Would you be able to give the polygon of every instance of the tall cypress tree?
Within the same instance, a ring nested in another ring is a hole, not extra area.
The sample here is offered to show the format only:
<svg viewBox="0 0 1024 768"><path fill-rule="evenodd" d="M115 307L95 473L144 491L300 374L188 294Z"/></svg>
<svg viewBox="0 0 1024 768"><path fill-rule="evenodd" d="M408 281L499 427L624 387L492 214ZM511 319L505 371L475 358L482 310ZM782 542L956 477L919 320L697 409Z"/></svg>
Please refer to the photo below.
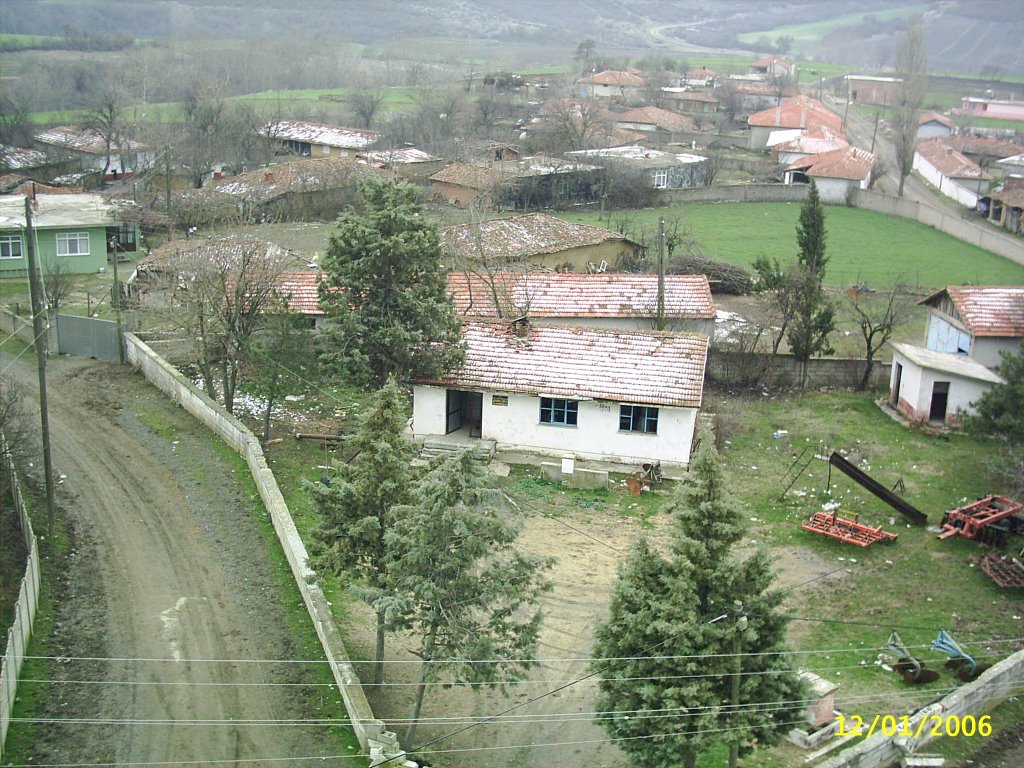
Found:
<svg viewBox="0 0 1024 768"><path fill-rule="evenodd" d="M825 214L815 181L811 179L807 197L801 207L797 229L798 255L798 263L805 269L820 279L828 260L825 252L826 248Z"/></svg>
<svg viewBox="0 0 1024 768"><path fill-rule="evenodd" d="M709 432L704 434L685 481L666 510L672 517L672 544L667 556L654 552L645 540L636 545L620 568L613 594L609 620L598 629L594 657L616 661L595 661L599 676L601 724L628 754L644 765L677 765L694 768L701 753L715 743L729 744L735 756L778 741L790 728L793 712L771 703L799 699L800 683L782 655L786 620L776 612L782 594L769 590L773 572L769 558L763 551L741 560L733 556L732 547L743 537L742 512L727 496L724 471Z"/></svg>
<svg viewBox="0 0 1024 768"><path fill-rule="evenodd" d="M787 328L787 338L791 352L802 365L801 384L805 386L807 378L807 363L814 355L830 355L833 351L828 338L835 328L835 308L825 293L823 285L824 268L827 263L826 245L825 215L815 182L811 180L807 198L801 208L797 232L797 241L799 250L797 266L787 274L793 301L793 315Z"/></svg>
<svg viewBox="0 0 1024 768"><path fill-rule="evenodd" d="M387 569L385 534L395 520L394 509L410 499L412 445L402 435L406 420L400 389L392 378L377 392L361 425L346 447L355 453L348 463L336 462L337 477L329 478L327 484L308 484L307 488L320 514L321 522L313 531L312 551L314 564L340 576L352 587L354 594L374 608L376 615L376 649L375 684L382 684L385 632L391 592Z"/></svg>
<svg viewBox="0 0 1024 768"><path fill-rule="evenodd" d="M331 360L343 366L350 380L369 386L382 386L390 374L400 378L440 374L460 363L462 350L458 320L448 295L437 226L426 218L415 186L371 177L359 183L364 203L362 210L350 208L340 216L322 264L326 277L320 288L320 304L334 323Z"/></svg>

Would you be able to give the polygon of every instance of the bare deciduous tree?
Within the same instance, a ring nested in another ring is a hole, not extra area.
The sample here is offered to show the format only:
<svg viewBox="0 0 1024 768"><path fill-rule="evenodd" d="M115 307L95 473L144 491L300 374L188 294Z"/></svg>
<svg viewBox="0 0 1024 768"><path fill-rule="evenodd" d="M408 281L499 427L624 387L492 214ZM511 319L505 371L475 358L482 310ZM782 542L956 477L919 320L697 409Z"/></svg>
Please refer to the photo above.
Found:
<svg viewBox="0 0 1024 768"><path fill-rule="evenodd" d="M895 67L898 80L894 92L894 96L890 111L899 180L898 196L902 197L906 178L912 172L918 120L927 90L927 56L922 29L919 21L914 21L909 27L897 46Z"/></svg>
<svg viewBox="0 0 1024 768"><path fill-rule="evenodd" d="M369 129L384 103L386 95L383 89L378 86L361 86L352 90L345 99L359 120L361 127Z"/></svg>
<svg viewBox="0 0 1024 768"><path fill-rule="evenodd" d="M876 354L892 337L899 325L905 321L912 306L901 286L895 284L883 294L866 294L855 290L849 295L848 304L851 309L865 344L865 368L858 387L861 391L867 388L874 366Z"/></svg>

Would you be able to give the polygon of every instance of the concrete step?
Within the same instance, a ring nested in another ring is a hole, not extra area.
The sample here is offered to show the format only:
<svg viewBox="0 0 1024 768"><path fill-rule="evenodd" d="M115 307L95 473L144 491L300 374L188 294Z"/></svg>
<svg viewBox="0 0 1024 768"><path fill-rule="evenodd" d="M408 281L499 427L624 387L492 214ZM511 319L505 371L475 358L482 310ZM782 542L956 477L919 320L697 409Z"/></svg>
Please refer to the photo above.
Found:
<svg viewBox="0 0 1024 768"><path fill-rule="evenodd" d="M494 457L496 445L492 440L474 440L472 444L465 444L435 440L425 440L419 454L421 458L431 460L440 456L450 456L455 455L467 449L472 451L474 460L486 464Z"/></svg>

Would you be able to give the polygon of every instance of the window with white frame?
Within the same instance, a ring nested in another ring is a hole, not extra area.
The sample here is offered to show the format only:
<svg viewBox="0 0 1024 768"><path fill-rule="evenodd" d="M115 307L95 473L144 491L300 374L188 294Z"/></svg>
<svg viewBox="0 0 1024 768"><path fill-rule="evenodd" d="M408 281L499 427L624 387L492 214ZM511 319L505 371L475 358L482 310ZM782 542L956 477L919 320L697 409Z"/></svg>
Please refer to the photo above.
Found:
<svg viewBox="0 0 1024 768"><path fill-rule="evenodd" d="M646 406L626 405L620 405L620 431L657 434L659 408Z"/></svg>
<svg viewBox="0 0 1024 768"><path fill-rule="evenodd" d="M23 254L21 235L5 235L0 237L0 259L21 259Z"/></svg>
<svg viewBox="0 0 1024 768"><path fill-rule="evenodd" d="M70 233L58 233L56 236L57 256L84 256L90 254L90 242L88 232L72 232Z"/></svg>
<svg viewBox="0 0 1024 768"><path fill-rule="evenodd" d="M576 426L578 421L578 401L542 397L540 401L540 423L564 426Z"/></svg>
<svg viewBox="0 0 1024 768"><path fill-rule="evenodd" d="M652 186L655 188L663 189L668 187L668 176L669 174L668 169L659 169L651 171Z"/></svg>

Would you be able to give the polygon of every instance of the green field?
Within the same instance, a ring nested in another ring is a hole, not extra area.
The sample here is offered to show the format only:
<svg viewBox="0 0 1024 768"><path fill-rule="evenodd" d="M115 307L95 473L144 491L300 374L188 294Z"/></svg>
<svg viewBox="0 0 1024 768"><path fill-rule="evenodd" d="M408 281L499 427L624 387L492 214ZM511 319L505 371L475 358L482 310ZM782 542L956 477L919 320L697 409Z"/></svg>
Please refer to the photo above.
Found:
<svg viewBox="0 0 1024 768"><path fill-rule="evenodd" d="M851 14L826 21L789 25L770 30L740 34L736 37L744 43L755 43L762 38L768 38L771 42L782 36L789 36L793 38L793 51L800 53L809 54L817 51L823 37L840 28L859 25L863 20L865 15L870 15L880 20L901 19L923 14L930 6L923 4L914 4L879 12Z"/></svg>
<svg viewBox="0 0 1024 768"><path fill-rule="evenodd" d="M935 288L958 283L993 284L1024 284L1024 266L962 242L917 222L848 207L826 206L827 250L830 258L825 279L831 285L846 286L864 282L874 289L899 283L918 288ZM797 203L717 203L632 211L632 221L646 232L654 232L658 216L664 216L668 223L678 216L711 257L749 268L760 254L788 263L796 260L796 226L801 205ZM609 217L592 214L558 214L571 221L609 227ZM621 218L621 213L612 213L610 219L612 228Z"/></svg>

